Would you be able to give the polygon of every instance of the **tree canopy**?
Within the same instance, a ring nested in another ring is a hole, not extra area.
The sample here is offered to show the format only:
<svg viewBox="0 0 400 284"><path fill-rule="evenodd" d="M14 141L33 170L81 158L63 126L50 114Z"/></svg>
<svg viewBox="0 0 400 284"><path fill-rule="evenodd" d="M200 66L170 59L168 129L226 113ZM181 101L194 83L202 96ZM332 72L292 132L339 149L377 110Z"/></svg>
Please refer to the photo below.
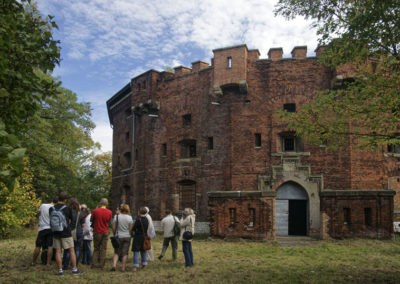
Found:
<svg viewBox="0 0 400 284"><path fill-rule="evenodd" d="M371 0L279 0L274 13L285 16L288 20L300 15L313 20L313 26L317 28L317 33L320 37L320 45L326 45L326 49L320 58L320 63L338 70L346 63L350 63L355 75L352 79L344 82L341 88L326 90L317 94L315 100L301 107L300 111L294 114L279 112L278 115L287 122L289 127L295 129L299 135L304 135L311 143L325 144L332 148L343 145L349 134L353 136L360 147L374 149L380 145L395 145L400 143L400 52L400 0L375 1Z"/></svg>
<svg viewBox="0 0 400 284"><path fill-rule="evenodd" d="M27 119L33 115L39 109L41 101L47 96L52 95L56 89L55 80L48 81L39 76L37 71L44 73L51 72L60 61L60 49L57 41L53 39L52 28L58 28L50 16L42 17L35 7L30 1L24 0L19 1L13 0L6 1L0 1L0 129L0 160L1 164L0 181L12 189L16 177L22 172L23 168L22 160L25 153L19 142L18 135L21 130L25 128Z"/></svg>

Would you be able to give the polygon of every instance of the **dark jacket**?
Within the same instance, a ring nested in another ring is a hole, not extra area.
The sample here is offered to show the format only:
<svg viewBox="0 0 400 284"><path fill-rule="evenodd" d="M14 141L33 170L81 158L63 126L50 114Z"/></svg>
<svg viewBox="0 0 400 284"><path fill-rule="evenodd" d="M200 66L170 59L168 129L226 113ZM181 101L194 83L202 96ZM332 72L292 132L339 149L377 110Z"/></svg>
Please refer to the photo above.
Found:
<svg viewBox="0 0 400 284"><path fill-rule="evenodd" d="M143 245L145 233L147 232L148 226L148 219L144 216L140 217L138 217L135 221L132 231L134 235L132 246L132 251L142 251L143 249ZM143 224L143 229L142 227Z"/></svg>

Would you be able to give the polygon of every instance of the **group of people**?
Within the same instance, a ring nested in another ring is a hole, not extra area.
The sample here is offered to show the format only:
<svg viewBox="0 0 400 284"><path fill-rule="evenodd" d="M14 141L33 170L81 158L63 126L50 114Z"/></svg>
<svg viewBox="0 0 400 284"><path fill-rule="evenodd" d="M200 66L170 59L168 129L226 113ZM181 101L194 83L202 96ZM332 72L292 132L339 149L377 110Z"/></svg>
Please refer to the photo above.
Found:
<svg viewBox="0 0 400 284"><path fill-rule="evenodd" d="M148 265L148 261L154 261L154 255L150 240L156 237L154 225L148 207L141 207L135 220L131 217L129 205L123 204L117 209L113 219L111 210L107 209L108 201L105 197L101 199L98 207L91 212L84 203L80 205L76 198L67 199L67 193L61 192L58 197L53 199L52 203L41 205L39 209L39 231L36 241L36 245L33 255L32 264L34 266L42 248L46 264L50 265L55 250L55 258L58 268L58 275L64 275L64 271L71 267L73 276L83 274L77 267L80 259L82 264L91 265L91 268L98 268L103 269L105 266L107 245L109 241L109 225L112 220L113 241L114 253L111 271L116 271L118 261L122 262L121 270L125 271L128 258L128 254L130 246L133 253L133 263L132 272L136 272L139 267L139 256L141 260L141 267L144 268ZM165 210L165 216L161 222L164 235L162 250L158 257L159 261L163 258L170 243L172 247L172 259L176 261L178 245L177 239L182 240L182 250L184 255L186 268L193 266L193 255L191 243L191 238L194 233L195 215L192 209L186 208L183 212L182 218L178 219L170 210ZM92 254L91 245L92 239L94 249Z"/></svg>

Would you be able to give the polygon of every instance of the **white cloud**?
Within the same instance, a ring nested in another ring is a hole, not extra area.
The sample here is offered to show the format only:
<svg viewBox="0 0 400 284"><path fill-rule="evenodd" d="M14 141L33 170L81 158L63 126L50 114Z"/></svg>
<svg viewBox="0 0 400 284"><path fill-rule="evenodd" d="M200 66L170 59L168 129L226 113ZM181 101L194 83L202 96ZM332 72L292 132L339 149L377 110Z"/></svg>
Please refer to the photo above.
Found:
<svg viewBox="0 0 400 284"><path fill-rule="evenodd" d="M101 145L101 151L105 152L108 151L112 151L112 129L108 123L103 123L97 125L92 134L92 138L95 142L99 142Z"/></svg>

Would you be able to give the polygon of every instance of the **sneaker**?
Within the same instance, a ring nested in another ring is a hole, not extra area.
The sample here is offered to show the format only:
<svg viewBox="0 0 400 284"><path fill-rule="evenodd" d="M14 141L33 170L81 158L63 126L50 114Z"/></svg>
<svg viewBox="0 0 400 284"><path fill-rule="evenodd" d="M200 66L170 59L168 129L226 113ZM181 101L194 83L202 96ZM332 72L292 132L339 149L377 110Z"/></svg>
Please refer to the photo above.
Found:
<svg viewBox="0 0 400 284"><path fill-rule="evenodd" d="M148 265L142 265L141 269L145 269L147 266Z"/></svg>
<svg viewBox="0 0 400 284"><path fill-rule="evenodd" d="M161 255L157 257L159 258L158 259L160 260L164 257Z"/></svg>
<svg viewBox="0 0 400 284"><path fill-rule="evenodd" d="M59 271L57 275L60 276L64 276L64 275L63 271Z"/></svg>
<svg viewBox="0 0 400 284"><path fill-rule="evenodd" d="M79 270L75 270L77 271L72 271L72 274L75 275L81 275L85 273Z"/></svg>
<svg viewBox="0 0 400 284"><path fill-rule="evenodd" d="M112 267L110 271L114 272L115 270L116 272L116 268L114 267Z"/></svg>

